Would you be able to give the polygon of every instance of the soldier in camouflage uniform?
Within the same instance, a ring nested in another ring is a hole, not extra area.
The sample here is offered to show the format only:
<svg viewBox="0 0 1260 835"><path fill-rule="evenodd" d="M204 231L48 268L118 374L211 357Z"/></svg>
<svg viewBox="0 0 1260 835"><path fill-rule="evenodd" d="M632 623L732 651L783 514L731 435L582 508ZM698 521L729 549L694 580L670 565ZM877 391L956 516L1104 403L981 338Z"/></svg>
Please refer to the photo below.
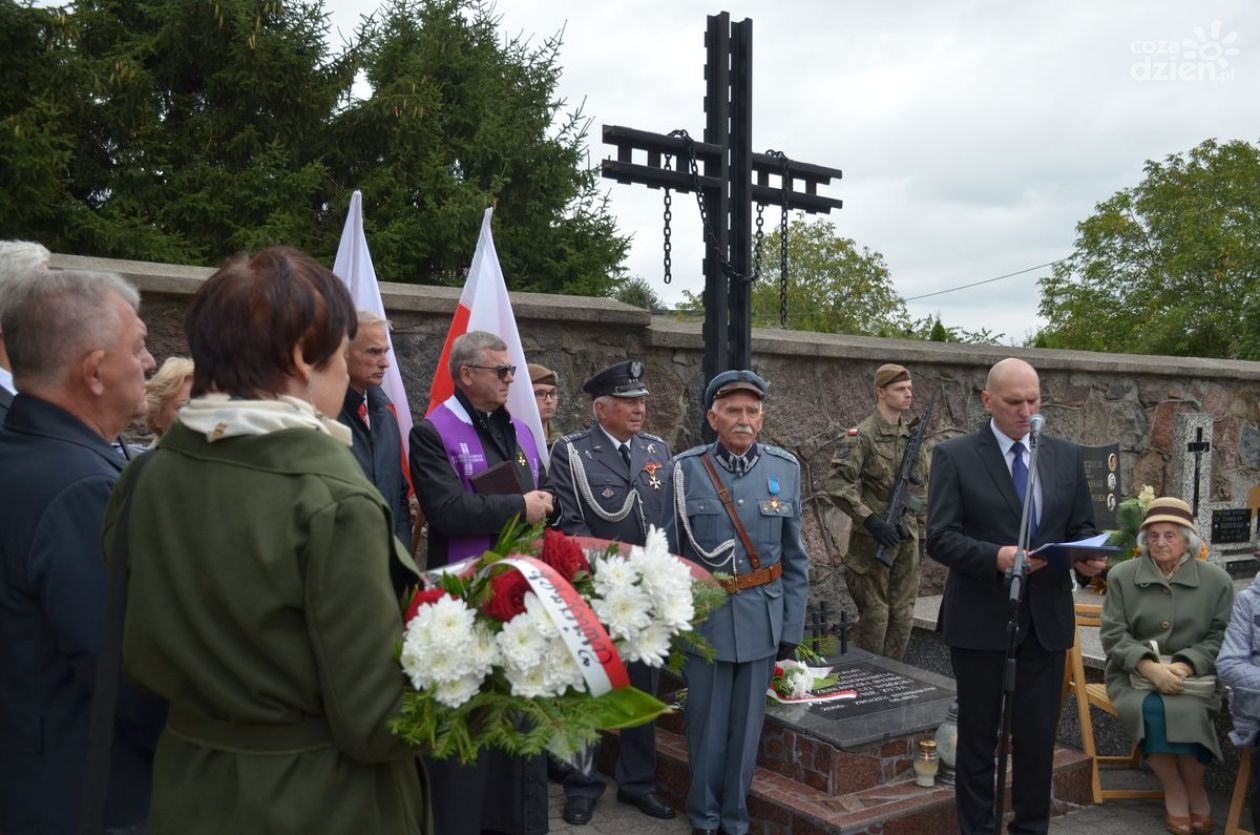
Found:
<svg viewBox="0 0 1260 835"><path fill-rule="evenodd" d="M899 661L904 655L913 624L913 609L919 586L919 541L926 531L926 489L928 474L926 449L921 448L912 472L907 512L899 529L883 520L901 462L917 419L910 421L909 412L913 399L913 387L908 370L898 364L881 365L875 375L876 412L848 431L831 463L826 489L837 506L851 517L853 524L845 566L848 589L857 606L859 618L853 643L864 649ZM874 558L879 544L886 545L894 559L891 569Z"/></svg>

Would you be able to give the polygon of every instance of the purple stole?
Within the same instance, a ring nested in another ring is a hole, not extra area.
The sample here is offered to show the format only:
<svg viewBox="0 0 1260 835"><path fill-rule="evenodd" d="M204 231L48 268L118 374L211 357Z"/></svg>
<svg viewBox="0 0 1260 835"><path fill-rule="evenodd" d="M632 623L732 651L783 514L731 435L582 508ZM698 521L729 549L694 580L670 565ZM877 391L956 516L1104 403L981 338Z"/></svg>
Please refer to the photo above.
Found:
<svg viewBox="0 0 1260 835"><path fill-rule="evenodd" d="M456 397L453 396L432 411L427 418L435 428L442 442L450 465L467 493L476 493L470 479L488 469L484 448L470 417ZM487 550L498 531L479 537L448 537L448 565L467 558L479 556ZM511 422L519 449L526 456L535 485L538 484L540 461L533 433L521 422L513 418Z"/></svg>

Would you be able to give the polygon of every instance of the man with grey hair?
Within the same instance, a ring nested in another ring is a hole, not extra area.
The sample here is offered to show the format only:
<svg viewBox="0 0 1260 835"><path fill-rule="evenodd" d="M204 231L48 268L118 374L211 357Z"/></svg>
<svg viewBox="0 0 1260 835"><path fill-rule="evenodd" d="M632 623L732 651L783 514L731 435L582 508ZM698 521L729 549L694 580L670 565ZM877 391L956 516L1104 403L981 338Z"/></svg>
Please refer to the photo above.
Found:
<svg viewBox="0 0 1260 835"><path fill-rule="evenodd" d="M153 368L136 290L114 274L64 271L45 273L10 286L1 323L18 390L0 435L0 693L0 830L7 832L69 832L74 828L86 749L95 664L102 637L107 580L101 545L102 525L111 490L125 463L108 443L131 421L142 398L145 374ZM119 692L106 813L107 827L129 826L147 817L153 750L164 717L160 703L139 696L123 682Z"/></svg>
<svg viewBox="0 0 1260 835"><path fill-rule="evenodd" d="M6 296L11 294L13 284L46 269L50 255L49 250L37 243L22 241L0 241L0 319L3 318ZM11 368L4 342L3 331L0 327L0 427L2 425L16 391L11 372Z"/></svg>
<svg viewBox="0 0 1260 835"><path fill-rule="evenodd" d="M390 367L389 321L371 312L362 310L358 314L358 331L347 352L348 385L342 408L336 419L351 430L353 454L367 477L379 491L391 510L395 534L406 548L410 549L412 538L409 501L410 485L405 473L406 465L395 407L382 387L386 370ZM395 560L391 565L391 577L400 595L414 579L412 573Z"/></svg>
<svg viewBox="0 0 1260 835"><path fill-rule="evenodd" d="M493 543L504 526L515 517L533 525L552 514L552 495L536 488L542 474L539 455L530 429L507 413L505 405L516 368L511 365L506 344L495 334L471 330L453 342L448 365L455 393L413 427L410 437L410 470L417 497L428 524L428 567L442 566L482 555ZM478 835L484 831L522 833L547 831L547 792L544 760L539 757L524 759L489 751L472 766L461 766L451 761L427 761L436 832L446 835Z"/></svg>

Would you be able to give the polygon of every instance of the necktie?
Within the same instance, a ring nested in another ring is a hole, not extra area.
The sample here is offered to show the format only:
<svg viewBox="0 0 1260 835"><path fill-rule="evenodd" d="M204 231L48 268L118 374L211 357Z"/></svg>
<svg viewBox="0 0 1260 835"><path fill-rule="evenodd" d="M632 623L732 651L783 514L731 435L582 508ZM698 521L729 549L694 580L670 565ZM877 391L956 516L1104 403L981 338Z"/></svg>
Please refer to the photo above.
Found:
<svg viewBox="0 0 1260 835"><path fill-rule="evenodd" d="M630 468L631 454L627 443L623 443L618 446L620 454L628 469Z"/></svg>
<svg viewBox="0 0 1260 835"><path fill-rule="evenodd" d="M1029 543L1033 542L1037 534L1038 524L1035 497L1026 497L1028 470L1023 458L1024 446L1021 442L1017 442L1011 446L1011 453L1013 457L1011 469L1013 485L1022 506L1026 503L1030 504L1029 523Z"/></svg>

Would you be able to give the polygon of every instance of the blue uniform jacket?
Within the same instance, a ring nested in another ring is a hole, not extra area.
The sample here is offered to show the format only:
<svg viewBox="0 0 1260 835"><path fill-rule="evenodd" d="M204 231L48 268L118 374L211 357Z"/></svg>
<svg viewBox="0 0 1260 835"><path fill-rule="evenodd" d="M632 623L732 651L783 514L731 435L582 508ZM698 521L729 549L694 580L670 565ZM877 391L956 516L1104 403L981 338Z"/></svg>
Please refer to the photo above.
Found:
<svg viewBox="0 0 1260 835"><path fill-rule="evenodd" d="M44 401L19 393L0 432L0 832L72 832L78 806L96 658L103 630L107 575L101 545L102 524L110 493L126 462L100 436L69 413ZM107 825L123 825L147 818L153 752L166 712L160 700L142 696L124 681L120 688L111 764Z"/></svg>
<svg viewBox="0 0 1260 835"><path fill-rule="evenodd" d="M702 625L702 634L715 649L718 661L743 662L775 655L779 642L800 643L803 635L804 612L809 590L809 561L801 539L800 466L792 454L774 446L760 445L761 454L755 465L738 479L714 460L714 466L731 499L764 568L782 562L782 576L771 583L737 592ZM752 566L700 457L714 455L716 445L691 448L676 457L665 489L668 512L666 530L671 550L710 570L734 575L753 572Z"/></svg>
<svg viewBox="0 0 1260 835"><path fill-rule="evenodd" d="M640 545L645 542L648 526L664 528L666 512L665 486L671 454L668 444L656 436L641 432L630 439L631 459L629 469L608 436L597 425L561 438L552 447L549 470L542 488L551 490L558 501L560 513L558 525L566 534L591 536ZM571 465L573 460L579 461L580 473Z"/></svg>

